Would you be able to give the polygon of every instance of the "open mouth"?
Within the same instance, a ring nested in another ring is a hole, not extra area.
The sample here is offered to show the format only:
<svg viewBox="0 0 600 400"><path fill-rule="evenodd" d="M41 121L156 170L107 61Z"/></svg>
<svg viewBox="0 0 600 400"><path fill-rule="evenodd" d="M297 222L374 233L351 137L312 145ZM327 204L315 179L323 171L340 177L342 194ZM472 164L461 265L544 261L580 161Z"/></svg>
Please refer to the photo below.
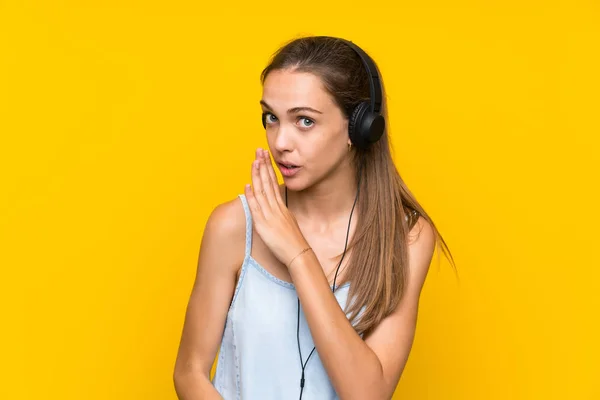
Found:
<svg viewBox="0 0 600 400"><path fill-rule="evenodd" d="M294 165L284 164L279 163L277 164L281 172L284 177L291 177L295 175L302 168Z"/></svg>
<svg viewBox="0 0 600 400"><path fill-rule="evenodd" d="M292 170L292 169L299 168L299 167L294 165L288 164L283 164L279 163L278 165L281 167Z"/></svg>

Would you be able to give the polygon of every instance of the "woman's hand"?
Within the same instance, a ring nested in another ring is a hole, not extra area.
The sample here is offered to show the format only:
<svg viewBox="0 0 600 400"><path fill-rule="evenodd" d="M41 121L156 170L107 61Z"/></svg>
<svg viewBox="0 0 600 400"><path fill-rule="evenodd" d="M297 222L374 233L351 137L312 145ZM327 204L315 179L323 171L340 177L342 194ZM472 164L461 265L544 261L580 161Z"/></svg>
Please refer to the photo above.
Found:
<svg viewBox="0 0 600 400"><path fill-rule="evenodd" d="M252 187L248 184L245 188L245 195L247 199L257 233L272 252L281 262L288 266L291 260L303 250L309 246L301 232L294 215L289 211L281 197L277 179L268 151L258 148L256 158L253 163L251 176L252 182Z"/></svg>

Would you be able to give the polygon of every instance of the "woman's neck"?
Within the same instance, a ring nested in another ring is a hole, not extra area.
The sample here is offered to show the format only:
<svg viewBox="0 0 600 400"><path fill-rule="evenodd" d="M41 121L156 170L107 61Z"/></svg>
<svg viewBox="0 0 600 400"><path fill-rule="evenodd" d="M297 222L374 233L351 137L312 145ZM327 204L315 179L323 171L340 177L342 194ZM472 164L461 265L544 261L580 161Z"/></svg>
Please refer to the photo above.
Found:
<svg viewBox="0 0 600 400"><path fill-rule="evenodd" d="M355 201L357 192L357 188L356 183L349 185L347 181L337 185L333 185L329 183L300 191L290 191L285 186L285 193L288 209L293 212L297 220L312 231L324 233L341 223L347 224L349 216Z"/></svg>

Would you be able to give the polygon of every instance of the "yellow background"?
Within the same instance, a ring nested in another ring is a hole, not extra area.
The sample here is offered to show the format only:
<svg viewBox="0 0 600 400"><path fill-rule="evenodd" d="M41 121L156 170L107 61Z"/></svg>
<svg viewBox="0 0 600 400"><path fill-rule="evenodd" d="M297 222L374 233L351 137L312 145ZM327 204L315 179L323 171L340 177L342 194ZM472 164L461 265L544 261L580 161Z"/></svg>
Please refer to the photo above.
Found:
<svg viewBox="0 0 600 400"><path fill-rule="evenodd" d="M175 399L171 376L204 223L213 207L243 192L255 148L266 144L260 121L260 71L281 42L301 34L341 35L362 45L378 62L388 91L392 140L400 173L439 226L457 259L461 280L456 279L447 261L434 262L423 292L415 343L395 399L599 399L600 279L597 250L600 65L600 4L592 1L414 2L245 2L208 6L193 1L39 1L0 1L0 224L1 308L0 399Z"/></svg>

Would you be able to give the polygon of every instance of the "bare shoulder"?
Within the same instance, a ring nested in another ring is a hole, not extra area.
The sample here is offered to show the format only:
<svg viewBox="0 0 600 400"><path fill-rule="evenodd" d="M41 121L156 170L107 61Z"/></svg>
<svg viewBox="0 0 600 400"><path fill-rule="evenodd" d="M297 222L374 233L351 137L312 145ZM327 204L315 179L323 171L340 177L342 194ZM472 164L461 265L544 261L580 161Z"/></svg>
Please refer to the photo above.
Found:
<svg viewBox="0 0 600 400"><path fill-rule="evenodd" d="M240 198L236 197L215 206L207 220L202 241L203 241L202 247L230 260L229 265L233 265L234 268L238 268L243 262L245 246L245 232L246 226L244 209Z"/></svg>
<svg viewBox="0 0 600 400"><path fill-rule="evenodd" d="M418 245L417 246L431 245L435 244L436 236L433 226L423 216L419 215L414 223L410 226L409 230L408 239L409 239L408 244L410 246Z"/></svg>
<svg viewBox="0 0 600 400"><path fill-rule="evenodd" d="M245 233L245 213L240 197L236 197L232 199L216 205L212 211L207 222L207 227L210 227L212 231L225 236L239 237L240 236L244 237Z"/></svg>
<svg viewBox="0 0 600 400"><path fill-rule="evenodd" d="M409 232L408 239L409 273L410 284L407 289L412 290L417 297L426 278L434 252L437 239L435 231L432 225L420 215L416 222Z"/></svg>

